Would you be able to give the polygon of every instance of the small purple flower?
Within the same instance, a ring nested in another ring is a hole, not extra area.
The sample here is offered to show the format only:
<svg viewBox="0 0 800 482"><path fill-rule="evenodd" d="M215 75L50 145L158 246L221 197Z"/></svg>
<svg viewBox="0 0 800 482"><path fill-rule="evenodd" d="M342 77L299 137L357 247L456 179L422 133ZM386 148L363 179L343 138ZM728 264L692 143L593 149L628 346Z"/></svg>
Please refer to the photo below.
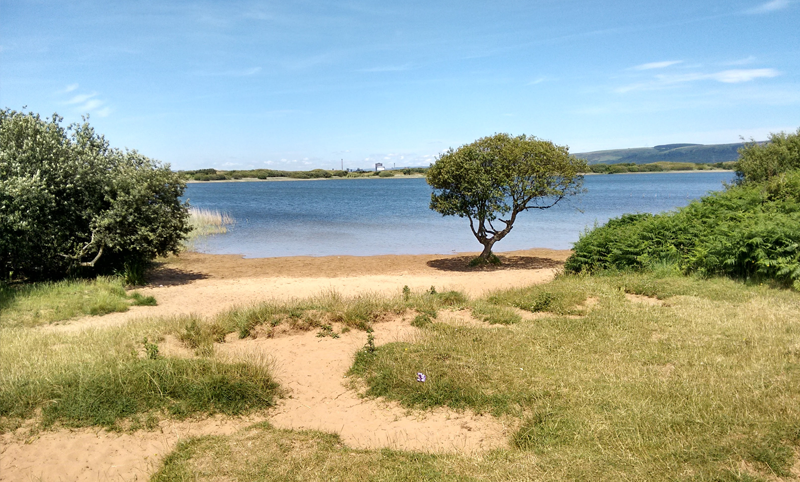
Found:
<svg viewBox="0 0 800 482"><path fill-rule="evenodd" d="M426 375L420 372L418 372L416 376L416 380L419 382L425 382L427 377L426 376Z"/></svg>

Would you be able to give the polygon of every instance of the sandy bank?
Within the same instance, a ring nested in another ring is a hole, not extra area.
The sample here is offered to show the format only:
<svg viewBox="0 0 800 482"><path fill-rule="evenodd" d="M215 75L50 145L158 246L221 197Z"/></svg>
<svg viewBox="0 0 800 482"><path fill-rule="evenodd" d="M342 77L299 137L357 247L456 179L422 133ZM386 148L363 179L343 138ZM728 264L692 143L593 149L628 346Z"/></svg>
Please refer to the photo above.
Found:
<svg viewBox="0 0 800 482"><path fill-rule="evenodd" d="M230 434L263 419L280 428L320 430L339 434L347 446L366 449L389 448L427 452L475 453L506 446L513 427L506 420L443 408L429 411L405 410L395 403L363 398L349 387L344 377L356 351L365 345L367 334L356 329L335 339L317 337L313 331L272 338L239 339L234 333L214 349L224 359L264 359L287 395L273 409L238 418L217 416L202 420L162 421L156 430L114 434L98 428L48 430L43 432L22 430L0 436L0 481L115 480L145 480L151 475L180 440L199 435ZM206 318L232 307L270 299L302 298L332 289L348 297L367 292L399 294L405 285L414 290L458 289L474 297L494 290L550 281L571 252L540 249L501 253L504 266L473 269L466 264L476 254L354 257L298 257L245 259L240 256L188 253L162 261L152 274L151 284L136 291L157 297L157 307L135 307L128 312L72 320L64 324L47 326L43 330L66 331L101 329L145 317L193 313ZM375 324L375 344L412 340L421 333L411 325L409 313ZM481 325L467 312L444 312L439 321ZM165 355L174 357L187 350L170 337L160 345Z"/></svg>

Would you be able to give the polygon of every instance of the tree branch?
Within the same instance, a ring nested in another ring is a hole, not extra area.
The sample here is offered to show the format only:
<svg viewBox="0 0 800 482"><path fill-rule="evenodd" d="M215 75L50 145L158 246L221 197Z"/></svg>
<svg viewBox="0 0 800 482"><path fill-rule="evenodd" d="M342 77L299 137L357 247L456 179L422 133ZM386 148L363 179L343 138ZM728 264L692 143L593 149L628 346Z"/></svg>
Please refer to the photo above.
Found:
<svg viewBox="0 0 800 482"><path fill-rule="evenodd" d="M96 234L97 233L93 232L90 241L81 248L80 252L75 255L69 256L71 255L60 254L60 256L70 259L73 259L79 262L80 266L90 267L94 267L97 262L103 254L104 247L102 244L100 247L97 254L93 260L89 262L80 261L89 249L95 242Z"/></svg>
<svg viewBox="0 0 800 482"><path fill-rule="evenodd" d="M94 259L90 262L80 262L80 266L90 267L94 267L97 261L99 260L103 253L104 246L101 245L99 250L97 254Z"/></svg>

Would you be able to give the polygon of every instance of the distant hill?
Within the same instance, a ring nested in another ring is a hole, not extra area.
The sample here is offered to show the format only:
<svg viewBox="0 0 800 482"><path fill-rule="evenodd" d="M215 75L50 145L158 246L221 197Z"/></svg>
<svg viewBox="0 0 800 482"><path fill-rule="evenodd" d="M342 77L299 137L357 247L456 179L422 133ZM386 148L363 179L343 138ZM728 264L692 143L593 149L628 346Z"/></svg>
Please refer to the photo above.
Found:
<svg viewBox="0 0 800 482"><path fill-rule="evenodd" d="M682 143L684 144L670 144L644 148L619 149L578 153L574 156L587 160L589 165L596 164L615 164L624 163L645 164L657 162L686 162L706 164L738 160L738 150L744 145L743 143L708 145Z"/></svg>

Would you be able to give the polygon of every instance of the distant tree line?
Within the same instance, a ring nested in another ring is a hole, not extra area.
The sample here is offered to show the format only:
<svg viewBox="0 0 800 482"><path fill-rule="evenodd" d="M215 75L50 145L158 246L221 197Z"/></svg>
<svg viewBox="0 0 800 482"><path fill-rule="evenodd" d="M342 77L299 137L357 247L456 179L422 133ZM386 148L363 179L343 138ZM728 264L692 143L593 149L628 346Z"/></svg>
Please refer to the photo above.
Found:
<svg viewBox="0 0 800 482"><path fill-rule="evenodd" d="M185 180L206 181L218 181L248 179L284 178L293 179L319 179L369 177L379 177L383 178L392 177L400 173L407 176L416 174L427 175L430 167L410 167L391 170L377 171L359 169L352 171L315 169L308 171L295 171L263 169L222 171L211 168L195 170L178 171ZM623 163L617 164L594 164L584 168L582 173L610 174L645 172L691 171L698 170L735 170L736 162L720 162L711 164L682 162L657 162L648 164Z"/></svg>
<svg viewBox="0 0 800 482"><path fill-rule="evenodd" d="M307 171L294 171L263 169L222 171L211 168L194 170L177 171L185 180L206 181L216 181L248 179L286 178L291 179L320 179L366 177L375 176L384 178L393 177L398 173L405 175L420 174L425 174L429 168L425 167L415 167L394 170L374 171L358 169L354 171L314 169Z"/></svg>
<svg viewBox="0 0 800 482"><path fill-rule="evenodd" d="M589 172L599 174L613 174L635 172L654 172L677 171L710 170L731 170L735 169L736 162L721 162L710 164L705 163L673 162L664 161L655 163L641 164L629 163L607 164L595 164L588 166Z"/></svg>

